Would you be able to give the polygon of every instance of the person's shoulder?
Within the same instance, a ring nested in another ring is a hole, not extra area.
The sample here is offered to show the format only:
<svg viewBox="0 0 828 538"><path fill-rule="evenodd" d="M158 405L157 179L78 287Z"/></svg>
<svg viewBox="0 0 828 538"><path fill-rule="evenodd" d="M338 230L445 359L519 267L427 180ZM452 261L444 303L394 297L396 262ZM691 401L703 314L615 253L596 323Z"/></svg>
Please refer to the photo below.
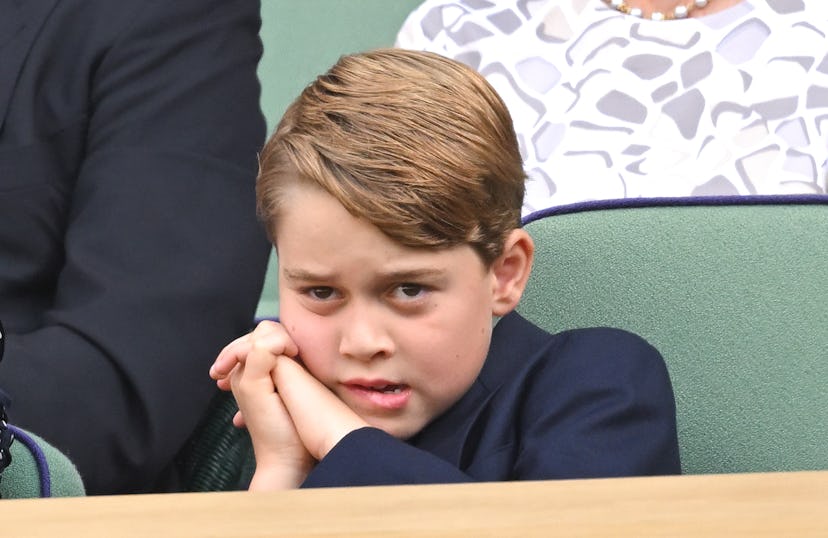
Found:
<svg viewBox="0 0 828 538"><path fill-rule="evenodd" d="M572 398L644 398L668 405L672 398L671 382L666 363L657 349L643 337L628 330L603 326L574 328L553 332L546 331L515 312L501 319L496 327L487 362L479 378L483 386L497 390L506 397L516 397L525 405L542 407L548 405L549 400L566 401Z"/></svg>
<svg viewBox="0 0 828 538"><path fill-rule="evenodd" d="M620 328L605 326L594 326L564 329L559 331L551 332L532 321L524 317L518 312L513 312L501 319L499 325L500 331L504 336L516 334L530 334L540 343L547 345L553 344L564 345L590 346L595 345L601 346L605 343L624 344L654 349L643 337L631 331Z"/></svg>
<svg viewBox="0 0 828 538"><path fill-rule="evenodd" d="M640 335L631 331L620 328L605 326L595 326L564 330L553 335L558 338L564 339L578 345L587 346L625 346L649 348L654 350L653 346L644 338Z"/></svg>
<svg viewBox="0 0 828 538"><path fill-rule="evenodd" d="M666 362L658 349L643 337L631 331L613 327L597 326L563 330L554 334L546 332L546 340L536 340L535 350L529 351L528 368L524 371L531 380L530 385L540 391L542 400L551 391L562 393L580 393L594 391L612 393L619 391L626 392L646 393L666 401L671 397L671 382Z"/></svg>
<svg viewBox="0 0 828 538"><path fill-rule="evenodd" d="M554 371L556 376L567 376L589 385L621 385L642 387L667 386L669 378L667 367L662 355L657 348L640 335L624 329L609 327L590 327L567 330L551 336L557 342L547 357L550 370Z"/></svg>
<svg viewBox="0 0 828 538"><path fill-rule="evenodd" d="M648 341L638 334L621 328L602 326L573 328L551 333L521 317L504 327L503 335L507 340L520 336L530 345L522 351L533 356L532 362L542 363L555 368L586 368L601 370L615 370L657 367L662 369L664 361L659 351Z"/></svg>
<svg viewBox="0 0 828 538"><path fill-rule="evenodd" d="M589 401L642 402L647 401L667 409L673 400L672 385L666 363L657 349L643 337L633 332L619 328L600 326L567 329L552 333L544 330L518 315L510 315L500 321L506 321L497 340L492 343L497 346L491 365L487 364L481 377L486 386L499 387L504 397L519 400L524 409L532 409L526 416L540 416L549 406L551 401L576 405Z"/></svg>

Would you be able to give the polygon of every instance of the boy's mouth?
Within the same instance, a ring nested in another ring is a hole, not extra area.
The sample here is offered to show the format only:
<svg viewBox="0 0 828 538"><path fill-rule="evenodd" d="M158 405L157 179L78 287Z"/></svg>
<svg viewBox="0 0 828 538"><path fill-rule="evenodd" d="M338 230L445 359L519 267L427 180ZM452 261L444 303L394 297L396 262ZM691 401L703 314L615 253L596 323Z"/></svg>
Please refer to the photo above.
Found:
<svg viewBox="0 0 828 538"><path fill-rule="evenodd" d="M397 394L401 393L404 387L401 385L388 385L381 387L367 387L368 389L387 394Z"/></svg>
<svg viewBox="0 0 828 538"><path fill-rule="evenodd" d="M366 403L386 409L398 409L405 406L411 395L411 389L409 385L383 382L372 382L354 381L345 385L348 390L353 396Z"/></svg>
<svg viewBox="0 0 828 538"><path fill-rule="evenodd" d="M398 383L385 379L361 379L355 378L344 382L345 385L350 387L379 392L393 392L401 390L408 386L403 383Z"/></svg>

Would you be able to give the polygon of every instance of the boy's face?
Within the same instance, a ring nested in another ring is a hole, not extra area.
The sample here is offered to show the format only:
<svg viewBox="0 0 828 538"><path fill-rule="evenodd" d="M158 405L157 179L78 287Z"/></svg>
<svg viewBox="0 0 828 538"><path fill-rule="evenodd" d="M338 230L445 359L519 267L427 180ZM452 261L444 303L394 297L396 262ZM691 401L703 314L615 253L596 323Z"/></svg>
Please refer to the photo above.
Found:
<svg viewBox="0 0 828 538"><path fill-rule="evenodd" d="M336 199L316 187L298 184L286 196L276 232L279 260L280 319L299 348L299 354L307 369L368 423L402 439L410 437L453 404L468 390L482 368L491 338L495 277L469 245L440 250L416 249L401 246L380 232L378 228L349 214Z"/></svg>

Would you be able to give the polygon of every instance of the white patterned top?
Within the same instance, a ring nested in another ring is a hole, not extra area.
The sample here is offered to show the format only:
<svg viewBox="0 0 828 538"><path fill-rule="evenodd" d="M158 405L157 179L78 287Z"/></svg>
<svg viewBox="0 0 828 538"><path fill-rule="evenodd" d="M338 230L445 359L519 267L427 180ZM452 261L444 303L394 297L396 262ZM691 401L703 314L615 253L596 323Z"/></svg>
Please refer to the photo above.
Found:
<svg viewBox="0 0 828 538"><path fill-rule="evenodd" d="M617 12L599 0L428 0L412 12L398 35L398 47L429 50L457 59L479 70L500 93L512 113L528 176L524 213L554 205L609 198L751 194L825 193L828 162L828 0L748 0L709 16L670 21L644 20Z"/></svg>

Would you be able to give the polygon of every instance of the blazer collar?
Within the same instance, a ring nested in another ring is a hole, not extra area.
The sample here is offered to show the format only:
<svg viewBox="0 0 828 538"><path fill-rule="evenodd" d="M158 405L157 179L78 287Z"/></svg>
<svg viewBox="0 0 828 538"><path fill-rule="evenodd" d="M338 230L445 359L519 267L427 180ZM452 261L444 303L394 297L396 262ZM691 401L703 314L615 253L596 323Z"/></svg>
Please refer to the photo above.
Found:
<svg viewBox="0 0 828 538"><path fill-rule="evenodd" d="M12 94L25 59L42 25L59 0L0 0L0 134L2 131Z"/></svg>
<svg viewBox="0 0 828 538"><path fill-rule="evenodd" d="M488 356L479 376L478 380L491 391L495 390L509 377L533 357L549 338L549 334L524 318L516 310L499 319L494 329Z"/></svg>
<svg viewBox="0 0 828 538"><path fill-rule="evenodd" d="M489 351L482 370L469 390L453 406L427 426L409 441L413 445L425 450L459 466L463 458L463 450L482 409L504 383L525 367L525 363L530 362L549 338L549 334L532 324L515 311L501 318L494 329Z"/></svg>

